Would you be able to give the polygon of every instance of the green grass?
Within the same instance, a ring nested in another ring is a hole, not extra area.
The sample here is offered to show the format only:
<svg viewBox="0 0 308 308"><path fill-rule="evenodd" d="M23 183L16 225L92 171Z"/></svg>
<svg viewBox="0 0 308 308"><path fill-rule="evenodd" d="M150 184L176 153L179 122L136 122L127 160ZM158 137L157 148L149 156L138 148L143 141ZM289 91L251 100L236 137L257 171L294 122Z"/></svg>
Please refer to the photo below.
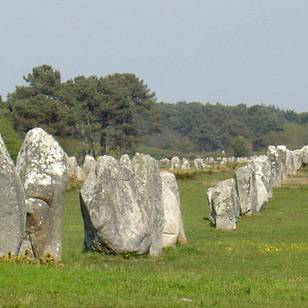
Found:
<svg viewBox="0 0 308 308"><path fill-rule="evenodd" d="M126 259L120 256L109 256L82 252L83 228L79 207L78 193L74 191L67 192L63 236L63 266L49 266L0 263L0 306L23 306L104 307L142 307L146 306L165 307L191 306L244 307L254 306L283 307L308 307L308 185L294 183L275 190L274 196L266 210L257 216L240 218L237 232L222 232L210 227L206 218L208 213L206 194L207 187L217 181L231 176L231 171L209 175L203 174L193 179L179 181L184 222L189 245L175 249L167 249L161 258L156 259L145 257L133 257Z"/></svg>

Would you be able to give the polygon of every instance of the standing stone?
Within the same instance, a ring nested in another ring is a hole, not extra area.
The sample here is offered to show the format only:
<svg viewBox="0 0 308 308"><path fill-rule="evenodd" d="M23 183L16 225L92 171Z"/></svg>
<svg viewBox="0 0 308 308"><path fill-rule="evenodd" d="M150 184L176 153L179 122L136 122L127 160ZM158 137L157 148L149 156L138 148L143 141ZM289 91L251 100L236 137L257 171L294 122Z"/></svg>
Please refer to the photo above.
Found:
<svg viewBox="0 0 308 308"><path fill-rule="evenodd" d="M248 164L240 168L235 171L235 175L236 185L238 193L241 212L241 215L250 215L256 212L256 191L254 177L254 169L252 164Z"/></svg>
<svg viewBox="0 0 308 308"><path fill-rule="evenodd" d="M84 227L85 239L84 244L86 249L90 249L95 251L111 253L128 253L145 254L149 252L153 255L158 254L161 250L161 238L163 229L164 215L162 201L162 186L159 172L158 163L147 155L143 155L137 154L131 162L131 168L117 160L109 156L103 156L98 158L96 166L90 174L81 190L80 198L81 202L81 209L84 222Z"/></svg>
<svg viewBox="0 0 308 308"><path fill-rule="evenodd" d="M189 161L185 158L183 158L182 161L181 169L188 170L186 169L190 169L190 165Z"/></svg>
<svg viewBox="0 0 308 308"><path fill-rule="evenodd" d="M40 128L34 128L28 132L18 156L16 168L23 184L27 200L27 218L26 222L27 228L27 232L31 241L35 256L37 257L48 254L52 255L58 261L61 257L61 234L63 217L64 201L64 194L67 178L66 156L63 150L55 139L50 135Z"/></svg>
<svg viewBox="0 0 308 308"><path fill-rule="evenodd" d="M204 168L204 162L202 158L198 158L194 159L194 166L196 169L200 169Z"/></svg>
<svg viewBox="0 0 308 308"><path fill-rule="evenodd" d="M83 183L85 180L85 175L83 171L78 165L77 160L75 156L71 156L66 158L67 166L67 170L68 184L76 184Z"/></svg>
<svg viewBox="0 0 308 308"><path fill-rule="evenodd" d="M164 208L162 200L162 181L160 175L160 171L158 163L155 159L148 155L142 154L137 153L134 157L132 161L132 169L135 174L143 181L143 185L145 186L148 198L149 198L146 208L151 225L150 227L152 231L152 244L150 248L150 255L156 256L161 253L162 246L161 242L164 225Z"/></svg>
<svg viewBox="0 0 308 308"><path fill-rule="evenodd" d="M85 179L86 181L86 176L84 172L83 173L83 169L79 166L77 166L76 173L77 182L80 183L84 183Z"/></svg>
<svg viewBox="0 0 308 308"><path fill-rule="evenodd" d="M296 171L298 171L302 168L303 164L303 154L302 150L294 150L293 152L294 166Z"/></svg>
<svg viewBox="0 0 308 308"><path fill-rule="evenodd" d="M176 156L172 158L171 161L171 169L180 169L181 167L181 159L180 161L179 157Z"/></svg>
<svg viewBox="0 0 308 308"><path fill-rule="evenodd" d="M93 156L89 155L86 155L84 161L82 169L84 173L86 178L88 177L90 173L92 168L95 168L96 164L96 162Z"/></svg>
<svg viewBox="0 0 308 308"><path fill-rule="evenodd" d="M286 168L287 176L290 175L296 175L299 169L301 168L302 164L302 158L301 151L299 150L292 151L288 149L286 151Z"/></svg>
<svg viewBox="0 0 308 308"><path fill-rule="evenodd" d="M0 257L9 253L15 255L18 253L23 237L25 229L26 214L25 207L25 197L23 187L19 177L15 170L15 166L8 152L0 134Z"/></svg>
<svg viewBox="0 0 308 308"><path fill-rule="evenodd" d="M67 176L69 181L75 182L77 178L77 169L78 165L77 160L75 156L69 156L71 157L66 157L67 167Z"/></svg>
<svg viewBox="0 0 308 308"><path fill-rule="evenodd" d="M308 163L308 146L304 146L301 150L302 156L302 163L303 165L307 165Z"/></svg>
<svg viewBox="0 0 308 308"><path fill-rule="evenodd" d="M130 158L128 154L125 154L121 156L120 161L121 163L125 165L129 168L131 168L131 162Z"/></svg>
<svg viewBox="0 0 308 308"><path fill-rule="evenodd" d="M236 184L234 179L229 179L218 183L215 187L209 188L207 193L208 197L209 209L209 218L212 225L216 226L216 229L228 231L235 230L236 226L237 219L240 213L240 208L239 199L236 190Z"/></svg>
<svg viewBox="0 0 308 308"><path fill-rule="evenodd" d="M282 166L280 157L276 147L274 146L269 146L268 148L267 155L271 163L271 177L273 185L273 187L277 187L281 185L282 180L282 176L283 170L282 171L283 166Z"/></svg>
<svg viewBox="0 0 308 308"><path fill-rule="evenodd" d="M164 226L162 238L162 247L175 246L177 243L182 244L186 244L187 240L185 235L180 206L180 198L175 176L169 172L163 171L160 173L162 181L162 197L164 208Z"/></svg>
<svg viewBox="0 0 308 308"><path fill-rule="evenodd" d="M287 156L286 158L287 152L287 147L283 145L279 145L278 147L277 145L277 150L279 158L280 164L280 179L282 183L287 177Z"/></svg>
<svg viewBox="0 0 308 308"><path fill-rule="evenodd" d="M256 194L256 212L261 211L266 205L269 199L272 195L271 164L267 156L263 155L257 157L252 160L254 171L254 182Z"/></svg>

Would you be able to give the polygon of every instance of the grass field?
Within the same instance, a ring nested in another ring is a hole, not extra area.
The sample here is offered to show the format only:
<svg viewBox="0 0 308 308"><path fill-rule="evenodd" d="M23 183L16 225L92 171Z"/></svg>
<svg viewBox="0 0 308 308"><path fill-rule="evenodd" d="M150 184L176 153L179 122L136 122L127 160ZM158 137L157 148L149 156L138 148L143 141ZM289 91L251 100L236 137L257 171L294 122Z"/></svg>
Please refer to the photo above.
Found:
<svg viewBox="0 0 308 308"><path fill-rule="evenodd" d="M120 256L109 256L82 252L83 228L79 207L78 192L73 191L66 193L66 204L63 234L63 266L55 266L0 263L0 306L19 307L17 306L42 307L62 306L67 307L112 307L116 306L135 307L153 306L158 307L198 306L237 307L261 306L276 307L308 307L308 182L303 180L308 174L307 170L302 172L298 178L290 180L285 186L275 190L273 198L266 209L260 214L252 217L240 218L237 231L228 233L217 231L209 226L206 193L207 187L219 180L230 177L230 173L223 173L208 175L199 175L195 179L179 181L184 222L189 242L188 246L165 250L163 256L157 259L146 257L134 257L126 259Z"/></svg>

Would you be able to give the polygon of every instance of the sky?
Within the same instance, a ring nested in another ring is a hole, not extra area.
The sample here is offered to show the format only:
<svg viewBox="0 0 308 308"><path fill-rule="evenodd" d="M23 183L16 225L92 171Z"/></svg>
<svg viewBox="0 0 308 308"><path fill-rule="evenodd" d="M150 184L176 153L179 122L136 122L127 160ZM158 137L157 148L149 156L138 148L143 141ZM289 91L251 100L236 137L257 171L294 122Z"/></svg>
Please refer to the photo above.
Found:
<svg viewBox="0 0 308 308"><path fill-rule="evenodd" d="M229 104L245 103L249 105L264 103L298 111L308 111L308 0L302 0L114 0L110 1L100 0L11 0L1 2L0 19L0 94L4 97L18 85L24 84L22 76L28 74L36 65L49 64L61 71L62 79L66 80L79 75L96 75L103 76L117 72L133 72L146 83L156 94L158 100L171 102L182 101L194 101Z"/></svg>

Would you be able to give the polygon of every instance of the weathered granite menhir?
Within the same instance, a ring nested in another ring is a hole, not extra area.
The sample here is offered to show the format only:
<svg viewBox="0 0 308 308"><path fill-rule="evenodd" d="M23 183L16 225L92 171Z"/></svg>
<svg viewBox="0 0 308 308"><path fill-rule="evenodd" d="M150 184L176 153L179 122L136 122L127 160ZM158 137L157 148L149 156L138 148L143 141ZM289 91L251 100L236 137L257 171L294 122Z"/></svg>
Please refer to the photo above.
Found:
<svg viewBox="0 0 308 308"><path fill-rule="evenodd" d="M126 161L121 162L110 156L103 156L98 158L96 166L91 171L81 190L80 197L82 214L84 221L84 231L85 235L84 244L85 248L97 251L111 253L129 253L159 255L161 248L161 236L164 225L164 212L162 200L162 185L159 170L158 163L148 155L137 154L131 161L131 168Z"/></svg>
<svg viewBox="0 0 308 308"><path fill-rule="evenodd" d="M15 166L5 146L1 136L0 137L0 256L6 255L10 253L13 255L17 255L22 241L25 229L26 214L25 197L23 186L15 169Z"/></svg>
<svg viewBox="0 0 308 308"><path fill-rule="evenodd" d="M208 189L209 217L211 224L222 230L236 230L237 217L240 215L251 215L259 212L266 207L269 200L272 196L272 188L280 186L285 181L288 176L296 174L303 164L308 163L308 152L307 147L293 151L287 149L286 146L269 146L267 155L256 156L247 161L245 165L236 170L234 179L231 179L220 182L214 187Z"/></svg>
<svg viewBox="0 0 308 308"><path fill-rule="evenodd" d="M173 247L177 244L186 245L187 241L184 230L181 211L180 198L179 192L175 176L171 173L164 171L163 170L160 174L162 181L162 197L164 209L164 227L162 237L162 246L165 247L173 246Z"/></svg>
<svg viewBox="0 0 308 308"><path fill-rule="evenodd" d="M98 157L96 166L91 171L81 190L80 197L81 210L84 222L84 248L100 252L118 254L127 253L133 253L139 255L148 253L154 256L159 255L163 247L174 246L177 242L182 243L186 242L180 209L178 191L174 175L167 173L160 174L158 162L148 155L136 154L132 160L125 154L119 161L109 156Z"/></svg>
<svg viewBox="0 0 308 308"><path fill-rule="evenodd" d="M28 132L22 146L17 159L16 168L22 182L25 191L26 199L26 213L27 211L25 242L31 242L32 251L35 258L49 254L57 260L61 259L61 239L64 204L64 193L66 186L67 177L66 154L56 140L49 134L40 128L34 128ZM29 247L29 245L23 243L23 246Z"/></svg>

